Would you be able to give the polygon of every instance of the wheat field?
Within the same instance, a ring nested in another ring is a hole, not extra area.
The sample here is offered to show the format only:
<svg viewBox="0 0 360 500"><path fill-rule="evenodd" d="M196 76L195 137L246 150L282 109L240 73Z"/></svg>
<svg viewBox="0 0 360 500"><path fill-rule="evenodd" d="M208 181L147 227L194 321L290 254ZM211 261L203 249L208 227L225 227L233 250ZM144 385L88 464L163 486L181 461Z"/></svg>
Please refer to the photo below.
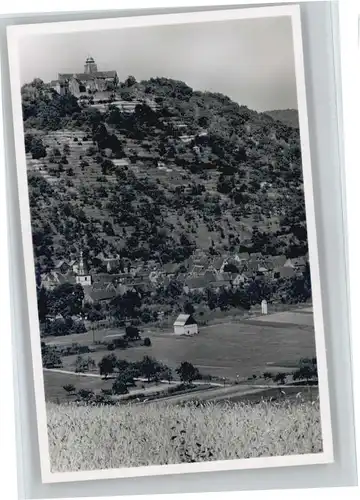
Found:
<svg viewBox="0 0 360 500"><path fill-rule="evenodd" d="M179 463L312 453L322 452L319 402L285 402L264 402L254 405L242 403L226 404L207 403L201 406L191 403L181 406L157 403L143 405L111 406L78 406L74 404L59 405L51 404L47 405L49 441L52 471L57 472L103 469L152 465L174 464Z"/></svg>

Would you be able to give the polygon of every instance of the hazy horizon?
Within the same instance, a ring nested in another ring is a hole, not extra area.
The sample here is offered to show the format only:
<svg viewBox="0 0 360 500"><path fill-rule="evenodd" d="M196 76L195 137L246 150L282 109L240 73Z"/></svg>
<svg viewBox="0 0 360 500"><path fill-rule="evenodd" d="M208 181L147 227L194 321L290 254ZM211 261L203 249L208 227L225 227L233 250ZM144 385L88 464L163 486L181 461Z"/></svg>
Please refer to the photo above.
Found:
<svg viewBox="0 0 360 500"><path fill-rule="evenodd" d="M87 55L94 57L99 71L116 70L121 82L132 74L138 81L156 77L165 77L183 81L195 90L217 92L224 94L236 102L258 111L297 109L296 83L291 24L290 18L278 17L168 26L157 26L111 30L25 36L19 48L21 83L27 83L37 77L47 82L57 79L59 73L82 73Z"/></svg>

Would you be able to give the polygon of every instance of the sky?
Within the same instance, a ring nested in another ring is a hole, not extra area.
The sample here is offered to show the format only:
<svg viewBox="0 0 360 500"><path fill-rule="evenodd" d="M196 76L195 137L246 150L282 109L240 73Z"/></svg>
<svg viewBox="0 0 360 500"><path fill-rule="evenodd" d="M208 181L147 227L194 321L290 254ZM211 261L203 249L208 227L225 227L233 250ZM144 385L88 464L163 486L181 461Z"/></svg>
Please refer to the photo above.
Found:
<svg viewBox="0 0 360 500"><path fill-rule="evenodd" d="M99 71L116 70L122 82L130 74L139 80L162 76L184 81L195 90L218 92L225 94L240 104L258 111L278 109L297 109L295 70L290 17L279 17L211 22L98 31L25 36L19 46L20 67L22 84L38 77L47 82L56 79L58 73L82 72L86 57L90 55L95 59Z"/></svg>

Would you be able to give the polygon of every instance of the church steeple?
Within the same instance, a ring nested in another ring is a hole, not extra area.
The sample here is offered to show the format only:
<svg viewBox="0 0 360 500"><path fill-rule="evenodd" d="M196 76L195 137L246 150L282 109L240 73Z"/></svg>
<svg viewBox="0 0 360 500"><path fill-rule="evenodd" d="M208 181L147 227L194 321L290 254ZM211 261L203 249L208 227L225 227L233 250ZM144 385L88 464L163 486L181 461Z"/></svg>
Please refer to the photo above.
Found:
<svg viewBox="0 0 360 500"><path fill-rule="evenodd" d="M88 56L85 63L84 68L84 73L89 74L95 73L99 70L97 70L97 65L94 60L91 56Z"/></svg>
<svg viewBox="0 0 360 500"><path fill-rule="evenodd" d="M77 284L81 284L83 286L91 286L92 282L92 278L90 274L86 274L85 269L83 257L83 252L84 251L80 250L79 262L78 271L76 277L76 282Z"/></svg>
<svg viewBox="0 0 360 500"><path fill-rule="evenodd" d="M82 276L85 274L84 264L83 259L83 252L81 249L80 253L79 266L79 270L78 274Z"/></svg>

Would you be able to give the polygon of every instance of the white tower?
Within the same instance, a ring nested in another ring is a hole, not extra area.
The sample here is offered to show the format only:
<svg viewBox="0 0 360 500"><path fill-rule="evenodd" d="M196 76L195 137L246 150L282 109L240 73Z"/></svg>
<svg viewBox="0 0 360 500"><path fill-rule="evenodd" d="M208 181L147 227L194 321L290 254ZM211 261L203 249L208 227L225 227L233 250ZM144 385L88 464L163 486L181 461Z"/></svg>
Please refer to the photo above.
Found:
<svg viewBox="0 0 360 500"><path fill-rule="evenodd" d="M267 315L268 314L267 303L267 302L264 298L261 303L261 311L263 315Z"/></svg>
<svg viewBox="0 0 360 500"><path fill-rule="evenodd" d="M77 284L81 284L83 286L91 286L92 282L91 277L91 275L85 273L85 269L83 259L83 253L84 252L80 251L80 256L78 272L76 276L76 282Z"/></svg>

